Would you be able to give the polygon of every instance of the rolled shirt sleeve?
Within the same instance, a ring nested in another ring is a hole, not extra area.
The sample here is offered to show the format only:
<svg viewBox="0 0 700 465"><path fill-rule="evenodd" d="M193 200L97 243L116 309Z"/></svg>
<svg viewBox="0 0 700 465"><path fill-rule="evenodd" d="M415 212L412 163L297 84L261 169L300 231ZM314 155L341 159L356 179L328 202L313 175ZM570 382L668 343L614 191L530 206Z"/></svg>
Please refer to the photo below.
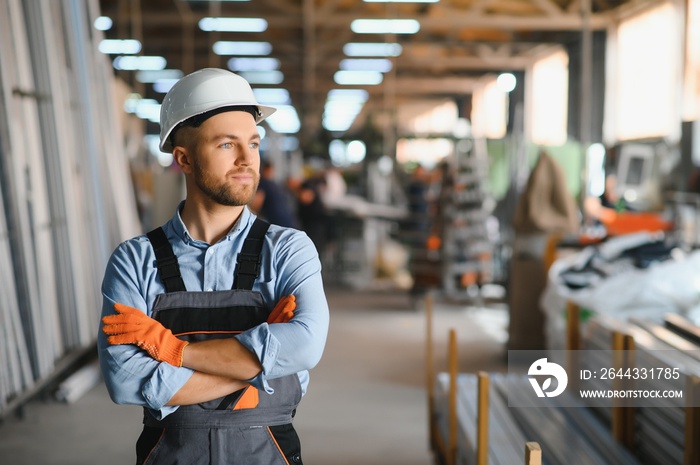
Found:
<svg viewBox="0 0 700 465"><path fill-rule="evenodd" d="M145 352L136 346L128 344L109 345L100 320L97 342L101 369L108 392L115 403L143 406L149 408L158 420L177 410L177 406L169 406L165 405L192 375L193 371L189 369L155 361ZM134 261L133 256L134 249L123 243L112 255L106 269L102 290L103 297L102 316L110 315L115 313L113 306L116 301L143 310L147 306L145 300L140 297L141 293L132 278L140 274L139 270L133 266Z"/></svg>
<svg viewBox="0 0 700 465"><path fill-rule="evenodd" d="M308 378L308 371L316 365L320 359L325 345L329 323L329 312L321 275L321 265L314 245L304 233L298 233L279 242L285 245L278 248L275 258L274 268L277 272L274 289L268 292L280 297L292 294L296 296L296 307L294 317L288 323L257 326L237 336L239 341L258 356L262 366L261 373L249 381L254 387L273 393L266 380L295 373L299 374L304 393ZM263 295L267 292L261 283Z"/></svg>

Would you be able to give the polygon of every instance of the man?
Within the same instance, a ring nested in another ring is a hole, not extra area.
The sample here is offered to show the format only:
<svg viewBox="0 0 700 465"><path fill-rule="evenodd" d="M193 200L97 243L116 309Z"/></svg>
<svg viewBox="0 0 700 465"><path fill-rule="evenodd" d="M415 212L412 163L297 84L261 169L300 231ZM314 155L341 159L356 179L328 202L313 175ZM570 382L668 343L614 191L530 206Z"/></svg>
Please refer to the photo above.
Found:
<svg viewBox="0 0 700 465"><path fill-rule="evenodd" d="M252 210L271 223L286 227L298 228L292 195L286 188L275 180L274 166L269 162L264 162L261 171L261 175L257 191L251 205Z"/></svg>
<svg viewBox="0 0 700 465"><path fill-rule="evenodd" d="M103 325L98 338L101 368L110 395L115 403L144 406L144 428L137 442L137 464L301 464L299 440L291 423L298 403L306 390L309 370L320 360L328 330L328 309L322 284L320 263L314 245L304 233L259 221L246 207L254 196L259 178L259 137L256 125L275 110L257 103L248 83L242 77L220 69L203 69L182 78L166 95L161 111L160 150L171 151L186 179L187 195L171 219L161 228L120 244L108 262L103 283Z"/></svg>
<svg viewBox="0 0 700 465"><path fill-rule="evenodd" d="M297 209L301 227L304 232L308 235L314 244L320 256L323 258L328 239L330 217L326 207L323 202L322 193L325 183L323 176L317 175L309 178L301 182L297 190Z"/></svg>

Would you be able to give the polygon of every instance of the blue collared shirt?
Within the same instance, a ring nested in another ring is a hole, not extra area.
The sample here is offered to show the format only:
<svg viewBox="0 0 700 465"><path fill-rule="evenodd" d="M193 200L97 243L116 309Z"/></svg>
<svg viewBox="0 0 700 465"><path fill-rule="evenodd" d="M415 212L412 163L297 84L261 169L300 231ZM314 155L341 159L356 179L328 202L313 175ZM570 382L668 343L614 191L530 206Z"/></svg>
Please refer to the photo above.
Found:
<svg viewBox="0 0 700 465"><path fill-rule="evenodd" d="M272 225L265 238L260 274L252 290L261 292L266 305L272 308L281 297L292 294L297 298L294 319L286 324L261 324L234 337L259 357L262 373L247 382L258 388L273 392L266 380L296 373L299 377L304 394L308 385L308 370L317 364L324 349L329 323L329 313L321 276L321 265L314 245L304 232ZM143 406L151 409L159 420L175 411L178 407L165 405L193 374L191 369L158 362L134 345L108 345L101 323L98 335L98 348L102 373L111 398L117 403ZM177 209L175 216L162 227L178 259L183 280L188 292L226 290L232 288L236 258L255 217L247 208L226 236L213 245L191 238ZM113 304L117 302L140 309L151 315L156 296L165 292L155 266L155 254L147 237L142 235L118 245L107 264L102 287L102 316L114 314Z"/></svg>

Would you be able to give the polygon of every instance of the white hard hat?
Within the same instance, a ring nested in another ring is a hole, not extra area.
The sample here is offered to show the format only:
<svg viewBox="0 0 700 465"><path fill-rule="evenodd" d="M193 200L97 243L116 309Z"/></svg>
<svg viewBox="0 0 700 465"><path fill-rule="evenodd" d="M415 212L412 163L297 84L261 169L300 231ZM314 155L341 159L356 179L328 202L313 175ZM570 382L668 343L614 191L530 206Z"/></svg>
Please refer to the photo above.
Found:
<svg viewBox="0 0 700 465"><path fill-rule="evenodd" d="M224 107L254 106L258 109L255 119L257 124L275 112L275 108L258 104L249 83L242 77L226 70L214 68L204 68L188 75L179 80L166 95L163 101L160 112L160 151L168 152L172 151L173 147L170 140L170 135L176 126L191 117Z"/></svg>

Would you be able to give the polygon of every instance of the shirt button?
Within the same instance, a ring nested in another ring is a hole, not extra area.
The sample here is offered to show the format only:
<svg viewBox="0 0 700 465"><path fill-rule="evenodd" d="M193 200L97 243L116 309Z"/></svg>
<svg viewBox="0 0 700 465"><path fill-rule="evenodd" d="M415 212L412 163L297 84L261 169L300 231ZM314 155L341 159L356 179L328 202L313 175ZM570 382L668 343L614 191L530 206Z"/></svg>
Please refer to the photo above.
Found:
<svg viewBox="0 0 700 465"><path fill-rule="evenodd" d="M213 248L209 248L207 251L207 255L211 255L213 252Z"/></svg>
<svg viewBox="0 0 700 465"><path fill-rule="evenodd" d="M211 292L214 290L212 288L208 288L207 291L207 292Z"/></svg>

